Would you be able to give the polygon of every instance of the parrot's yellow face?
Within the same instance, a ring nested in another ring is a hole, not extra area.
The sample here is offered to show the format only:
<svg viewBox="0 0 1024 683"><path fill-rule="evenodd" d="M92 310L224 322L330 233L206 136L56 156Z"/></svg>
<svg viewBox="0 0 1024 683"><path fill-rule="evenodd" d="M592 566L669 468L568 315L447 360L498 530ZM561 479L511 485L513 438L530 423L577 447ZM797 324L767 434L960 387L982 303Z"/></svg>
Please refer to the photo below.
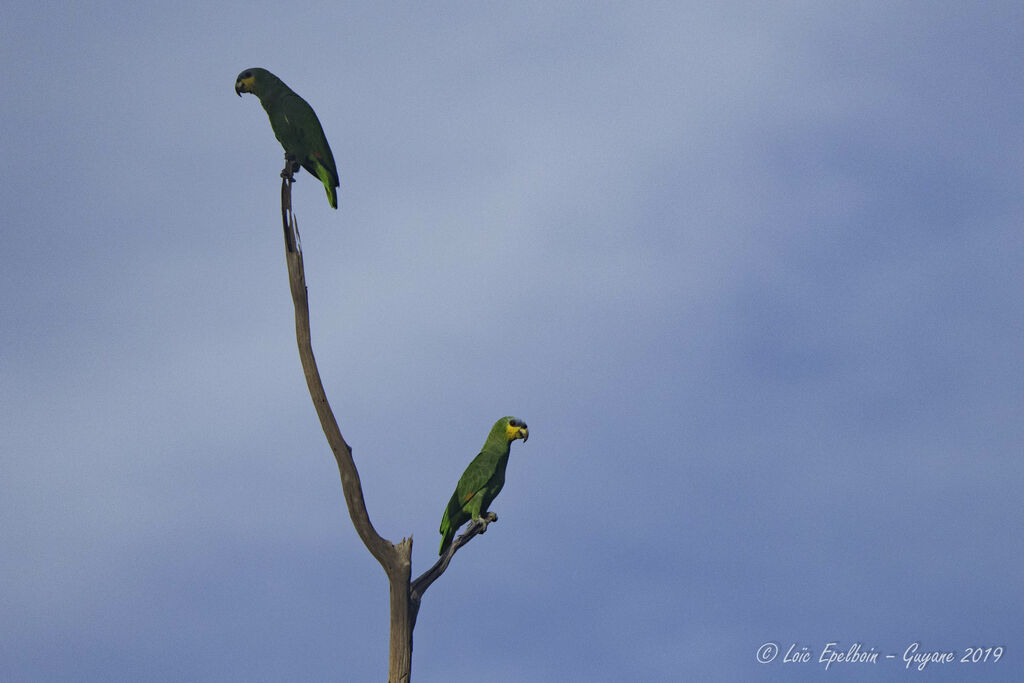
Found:
<svg viewBox="0 0 1024 683"><path fill-rule="evenodd" d="M523 439L525 444L528 438L529 432L526 423L516 418L510 418L506 427L506 436L509 442L510 443L517 439Z"/></svg>
<svg viewBox="0 0 1024 683"><path fill-rule="evenodd" d="M236 94L240 97L243 92L255 93L255 77L252 71L248 70L241 73L236 80L235 87Z"/></svg>

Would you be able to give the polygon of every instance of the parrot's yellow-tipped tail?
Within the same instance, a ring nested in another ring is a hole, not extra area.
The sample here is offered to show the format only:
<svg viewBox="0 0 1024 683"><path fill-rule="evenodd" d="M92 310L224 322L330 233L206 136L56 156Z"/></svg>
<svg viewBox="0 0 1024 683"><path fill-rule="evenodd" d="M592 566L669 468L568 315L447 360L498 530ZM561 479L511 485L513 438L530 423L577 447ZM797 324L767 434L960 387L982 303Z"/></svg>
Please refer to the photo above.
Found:
<svg viewBox="0 0 1024 683"><path fill-rule="evenodd" d="M449 534L445 534L442 539L439 551L439 555L443 555L447 549L451 545L452 539Z"/></svg>
<svg viewBox="0 0 1024 683"><path fill-rule="evenodd" d="M329 203L332 208L337 209L337 194L333 179L329 170L321 163L317 160L316 165L316 175L323 182Z"/></svg>

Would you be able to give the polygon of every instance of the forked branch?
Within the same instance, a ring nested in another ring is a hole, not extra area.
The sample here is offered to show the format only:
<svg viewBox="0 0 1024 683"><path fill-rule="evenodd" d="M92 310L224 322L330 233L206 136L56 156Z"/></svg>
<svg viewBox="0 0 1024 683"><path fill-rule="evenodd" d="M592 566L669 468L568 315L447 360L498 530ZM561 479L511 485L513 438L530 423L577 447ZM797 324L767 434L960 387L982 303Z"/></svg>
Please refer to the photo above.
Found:
<svg viewBox="0 0 1024 683"><path fill-rule="evenodd" d="M393 544L378 534L369 519L358 473L350 448L341 433L326 396L312 350L309 321L308 298L297 221L291 208L291 185L294 181L294 160L286 156L286 164L282 174L281 205L289 283L294 305L296 336L300 358L308 389L323 430L337 463L348 512L359 537L385 570L389 580L391 622L389 652L389 681L395 683L408 681L410 676L412 644L412 626L408 593L411 570L411 538Z"/></svg>
<svg viewBox="0 0 1024 683"><path fill-rule="evenodd" d="M423 593L432 583L444 573L456 551L476 536L485 532L487 525L498 520L495 512L488 512L483 521L472 521L462 535L457 536L444 554L436 561L434 565L411 583L410 590L410 600L412 604L412 617L414 626Z"/></svg>
<svg viewBox="0 0 1024 683"><path fill-rule="evenodd" d="M462 536L457 537L445 554L426 572L410 584L412 537L393 544L378 534L369 519L358 473L350 448L341 433L326 396L312 351L307 292L298 226L291 204L291 187L297 167L293 157L285 154L286 163L282 172L281 207L289 282L294 306L296 335L300 359L309 392L329 445L336 459L348 512L359 537L384 569L389 579L391 618L389 657L389 682L406 683L410 677L413 629L423 593L446 569L455 552L477 535L485 531L487 524L498 518L490 512L485 521L473 521Z"/></svg>

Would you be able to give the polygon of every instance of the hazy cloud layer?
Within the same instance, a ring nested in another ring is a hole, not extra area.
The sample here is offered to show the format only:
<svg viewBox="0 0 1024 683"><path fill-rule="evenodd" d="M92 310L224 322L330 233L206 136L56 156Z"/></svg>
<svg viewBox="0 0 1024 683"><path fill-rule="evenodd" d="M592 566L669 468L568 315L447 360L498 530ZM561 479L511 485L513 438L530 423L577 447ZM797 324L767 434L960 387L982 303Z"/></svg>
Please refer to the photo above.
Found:
<svg viewBox="0 0 1024 683"><path fill-rule="evenodd" d="M386 580L349 525L334 464L308 400L297 358L277 208L281 150L256 99L234 97L233 78L245 67L267 66L315 106L342 176L337 213L314 178L300 173L294 194L302 232L317 360L347 440L353 445L373 523L391 541L414 535L414 573L434 560L442 506L495 419L513 413L530 423L530 443L514 445L498 523L464 550L424 598L412 671L418 681L833 680L1019 680L1022 674L1021 503L1024 397L1022 11L1018 3L716 6L553 4L162 6L109 3L69 9L15 2L0 26L6 263L0 274L0 482L0 666L5 680L381 680L388 656ZM919 675L898 660L913 641L930 651L1004 645L1000 663L931 665ZM896 661L823 668L816 659L828 641L899 655ZM792 643L812 650L813 664L780 663ZM763 642L780 644L779 660L762 665L754 657Z"/></svg>

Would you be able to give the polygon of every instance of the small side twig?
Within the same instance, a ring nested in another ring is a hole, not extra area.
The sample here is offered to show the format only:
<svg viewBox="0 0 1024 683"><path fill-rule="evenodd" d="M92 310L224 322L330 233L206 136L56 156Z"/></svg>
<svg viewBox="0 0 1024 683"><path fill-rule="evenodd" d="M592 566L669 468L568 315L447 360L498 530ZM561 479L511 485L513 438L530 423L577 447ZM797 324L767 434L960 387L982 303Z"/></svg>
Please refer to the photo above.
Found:
<svg viewBox="0 0 1024 683"><path fill-rule="evenodd" d="M415 621L423 594L432 583L444 573L456 551L475 537L485 532L488 524L497 521L498 517L494 512L489 512L480 520L475 520L471 522L464 533L456 537L445 553L425 572L411 582L409 595L411 606L412 622L415 626Z"/></svg>

